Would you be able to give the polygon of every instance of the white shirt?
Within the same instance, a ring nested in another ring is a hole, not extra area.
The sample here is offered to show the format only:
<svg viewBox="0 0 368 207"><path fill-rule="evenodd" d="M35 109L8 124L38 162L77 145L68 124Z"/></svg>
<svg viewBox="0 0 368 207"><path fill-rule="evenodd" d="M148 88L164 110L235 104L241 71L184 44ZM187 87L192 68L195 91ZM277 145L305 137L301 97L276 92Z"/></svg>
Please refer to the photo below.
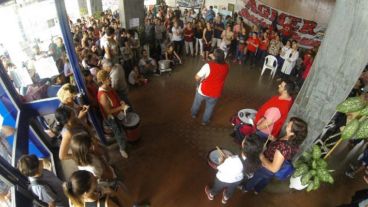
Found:
<svg viewBox="0 0 368 207"><path fill-rule="evenodd" d="M287 51L291 50L292 49L285 46L281 48L280 56L282 59L286 59L286 55Z"/></svg>
<svg viewBox="0 0 368 207"><path fill-rule="evenodd" d="M203 95L201 96L205 96L202 92L201 88L202 84L202 81L207 78L210 74L210 67L208 63L204 64L200 70L196 75L200 77L201 77L201 82L197 89L199 94Z"/></svg>
<svg viewBox="0 0 368 207"><path fill-rule="evenodd" d="M243 173L243 164L240 157L237 155L233 156L231 156L225 159L225 160L222 164L217 167L218 171L216 175L216 176L221 182L230 183L234 183L242 180L244 176Z"/></svg>
<svg viewBox="0 0 368 207"><path fill-rule="evenodd" d="M173 36L172 37L172 41L182 41L183 37L182 38L182 33L183 31L181 27L175 28L176 27L172 27L172 32Z"/></svg>
<svg viewBox="0 0 368 207"><path fill-rule="evenodd" d="M132 70L129 75L128 80L131 85L135 85L136 83L135 77L137 76L136 72L133 70Z"/></svg>

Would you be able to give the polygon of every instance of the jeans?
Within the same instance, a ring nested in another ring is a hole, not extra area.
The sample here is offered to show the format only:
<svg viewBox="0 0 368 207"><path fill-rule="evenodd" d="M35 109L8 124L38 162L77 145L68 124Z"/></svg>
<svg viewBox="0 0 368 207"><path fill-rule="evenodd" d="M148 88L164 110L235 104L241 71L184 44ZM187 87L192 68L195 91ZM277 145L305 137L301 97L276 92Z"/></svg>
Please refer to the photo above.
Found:
<svg viewBox="0 0 368 207"><path fill-rule="evenodd" d="M188 54L193 55L194 55L193 46L193 42L191 42L185 41L185 50L187 55L190 55Z"/></svg>
<svg viewBox="0 0 368 207"><path fill-rule="evenodd" d="M259 192L263 190L271 181L274 175L275 174L263 167L261 167L255 172L253 177L248 180L243 186L246 191L252 191Z"/></svg>
<svg viewBox="0 0 368 207"><path fill-rule="evenodd" d="M251 65L255 65L256 63L256 52L252 52L248 50L246 56L246 61L249 61L250 66Z"/></svg>
<svg viewBox="0 0 368 207"><path fill-rule="evenodd" d="M212 115L213 111L218 99L217 98L213 98L206 96L201 95L197 90L195 96L195 97L191 110L192 116L196 116L199 110L201 104L203 100L206 102L205 113L204 111L203 120L202 118L203 123L209 123L209 121Z"/></svg>
<svg viewBox="0 0 368 207"><path fill-rule="evenodd" d="M196 54L197 56L198 54L201 55L203 54L203 44L202 39L200 39L196 38L195 48Z"/></svg>
<svg viewBox="0 0 368 207"><path fill-rule="evenodd" d="M214 181L214 185L213 186L209 191L211 194L211 195L215 196L222 191L222 190L226 188L224 195L225 195L227 199L231 197L235 191L237 187L242 181L240 181L232 183L226 183L221 181L216 177Z"/></svg>
<svg viewBox="0 0 368 207"><path fill-rule="evenodd" d="M120 122L117 118L113 117L110 117L104 120L106 126L110 127L112 130L114 138L117 142L118 145L121 150L125 150L126 146L126 139L127 139L125 131L124 131L122 126Z"/></svg>
<svg viewBox="0 0 368 207"><path fill-rule="evenodd" d="M245 54L244 52L245 46L243 46L239 44L237 45L236 54L236 59L240 61L244 61Z"/></svg>

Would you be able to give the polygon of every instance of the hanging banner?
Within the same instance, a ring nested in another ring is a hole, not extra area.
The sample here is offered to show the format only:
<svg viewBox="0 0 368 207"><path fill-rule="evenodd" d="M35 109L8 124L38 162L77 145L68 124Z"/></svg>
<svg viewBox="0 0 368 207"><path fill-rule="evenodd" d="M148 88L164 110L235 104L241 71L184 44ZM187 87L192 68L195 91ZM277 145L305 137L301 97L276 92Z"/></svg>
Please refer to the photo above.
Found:
<svg viewBox="0 0 368 207"><path fill-rule="evenodd" d="M176 2L179 7L197 8L201 8L203 3L203 0L177 0Z"/></svg>
<svg viewBox="0 0 368 207"><path fill-rule="evenodd" d="M268 6L264 4L258 0L243 0L246 6L239 11L239 15L243 17L247 22L260 26L264 28L268 27L272 24L276 25L278 30L282 29L284 25L290 23L292 30L292 38L298 42L300 46L307 48L311 48L320 45L324 35L324 31L326 30L326 26L320 25L316 22L305 19L298 17L292 15L277 9Z"/></svg>

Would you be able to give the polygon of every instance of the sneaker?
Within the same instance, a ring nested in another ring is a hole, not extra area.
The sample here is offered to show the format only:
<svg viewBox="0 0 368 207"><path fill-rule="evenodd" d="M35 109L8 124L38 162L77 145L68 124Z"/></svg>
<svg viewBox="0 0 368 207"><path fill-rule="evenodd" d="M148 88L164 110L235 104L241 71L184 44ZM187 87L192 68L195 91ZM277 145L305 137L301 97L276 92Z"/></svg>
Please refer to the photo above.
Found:
<svg viewBox="0 0 368 207"><path fill-rule="evenodd" d="M223 193L222 202L221 200L222 204L226 204L229 199L228 196L227 198L225 194L226 190L224 190Z"/></svg>
<svg viewBox="0 0 368 207"><path fill-rule="evenodd" d="M124 150L119 150L120 153L123 158L128 158L128 155L126 151Z"/></svg>
<svg viewBox="0 0 368 207"><path fill-rule="evenodd" d="M238 64L241 65L242 63L241 59L240 61L239 59Z"/></svg>
<svg viewBox="0 0 368 207"><path fill-rule="evenodd" d="M196 117L196 115L192 115L192 118L195 119Z"/></svg>
<svg viewBox="0 0 368 207"><path fill-rule="evenodd" d="M208 122L202 122L201 125L203 126L207 126L208 124Z"/></svg>
<svg viewBox="0 0 368 207"><path fill-rule="evenodd" d="M345 175L350 178L353 179L354 177L354 173L350 172L345 172Z"/></svg>
<svg viewBox="0 0 368 207"><path fill-rule="evenodd" d="M207 185L205 188L205 192L208 198L208 199L212 201L214 198L213 194L212 196L210 192L209 193L209 188Z"/></svg>

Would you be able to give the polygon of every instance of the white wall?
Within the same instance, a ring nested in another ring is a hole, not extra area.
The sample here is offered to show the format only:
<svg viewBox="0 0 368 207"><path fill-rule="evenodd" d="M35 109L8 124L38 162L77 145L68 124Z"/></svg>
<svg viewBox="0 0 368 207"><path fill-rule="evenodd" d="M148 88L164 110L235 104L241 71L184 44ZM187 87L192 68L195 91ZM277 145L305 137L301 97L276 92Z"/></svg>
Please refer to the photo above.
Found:
<svg viewBox="0 0 368 207"><path fill-rule="evenodd" d="M227 11L228 3L234 4L235 6L235 11L238 11L244 7L244 3L243 0L205 0L205 6L207 7L212 6L216 6L221 9L224 7L225 7ZM176 6L176 0L166 0L166 4L173 7Z"/></svg>

